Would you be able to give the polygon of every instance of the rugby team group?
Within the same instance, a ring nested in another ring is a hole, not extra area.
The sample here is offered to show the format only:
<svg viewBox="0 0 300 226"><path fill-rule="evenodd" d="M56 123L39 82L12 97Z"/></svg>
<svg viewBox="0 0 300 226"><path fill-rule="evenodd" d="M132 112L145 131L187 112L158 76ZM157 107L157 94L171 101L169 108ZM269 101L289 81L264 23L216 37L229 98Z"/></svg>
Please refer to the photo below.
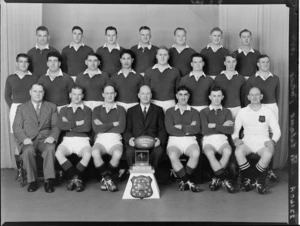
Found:
<svg viewBox="0 0 300 226"><path fill-rule="evenodd" d="M178 178L180 191L201 192L201 186L195 183L193 177L201 154L206 155L213 173L208 187L214 192L223 186L229 193L235 193L235 187L227 168L230 160L234 159L241 174L241 190L248 191L255 189L259 194L263 194L269 189L266 185L266 172L274 154L274 148L281 135L278 119L279 78L270 72L270 59L268 55L262 54L251 46L252 33L247 28L239 32L240 47L232 53L222 45L223 30L215 26L210 33L211 42L198 53L187 45L187 31L179 26L174 32L174 44L170 49L164 46L158 47L151 43L151 29L145 25L139 28L140 43L126 50L117 43L117 28L110 26L105 29L105 44L95 51L83 42L83 29L77 25L72 28L73 41L60 52L49 45L49 30L44 26L39 26L36 30L36 46L29 50L27 54L21 53L16 56L16 71L7 77L5 87L5 99L10 109L11 132L16 141L15 155L18 172L26 172L29 193L38 190L36 153L40 152L43 159L44 188L46 192L55 192L55 160L67 176L67 190L84 191L83 173L92 159L97 174L101 179L99 184L100 190L113 192L118 190L116 175L119 169L120 160L124 155L129 168L135 163L135 139L143 135L148 135L155 139L154 147L150 149L150 164L155 168L156 176L164 155L168 155L172 168ZM255 154L260 159L254 164L250 164L247 156ZM73 153L81 159L75 165L68 158ZM183 154L188 157L187 163L183 164L180 159ZM109 155L108 160L102 156Z"/></svg>

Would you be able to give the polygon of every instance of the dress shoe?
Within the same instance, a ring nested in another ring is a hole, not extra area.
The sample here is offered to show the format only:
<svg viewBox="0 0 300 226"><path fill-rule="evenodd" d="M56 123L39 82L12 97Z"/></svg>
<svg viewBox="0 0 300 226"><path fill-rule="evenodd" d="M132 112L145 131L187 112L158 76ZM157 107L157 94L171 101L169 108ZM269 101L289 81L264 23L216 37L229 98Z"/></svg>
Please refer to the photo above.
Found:
<svg viewBox="0 0 300 226"><path fill-rule="evenodd" d="M35 180L34 182L31 182L28 187L27 190L29 192L35 192L38 188L38 184Z"/></svg>
<svg viewBox="0 0 300 226"><path fill-rule="evenodd" d="M50 193L54 192L55 188L54 190L54 183L53 179L49 179L45 181L44 186L45 192Z"/></svg>

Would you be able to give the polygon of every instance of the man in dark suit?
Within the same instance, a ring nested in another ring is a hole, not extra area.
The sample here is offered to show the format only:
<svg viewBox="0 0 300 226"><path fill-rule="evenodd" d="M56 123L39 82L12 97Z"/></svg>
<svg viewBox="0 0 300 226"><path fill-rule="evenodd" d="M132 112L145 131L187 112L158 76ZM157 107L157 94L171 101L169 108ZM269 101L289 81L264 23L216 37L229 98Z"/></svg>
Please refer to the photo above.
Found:
<svg viewBox="0 0 300 226"><path fill-rule="evenodd" d="M57 109L55 105L49 102L43 101L44 89L42 85L34 83L31 88L30 91L31 100L23 104L18 107L13 126L14 135L20 146L24 167L27 173L27 180L29 184L27 191L32 193L38 189L38 185L36 180L37 176L37 169L35 159L36 152L37 150L41 151L43 159L43 170L45 181L44 187L46 192L54 192L54 185L55 172L54 168L55 152L55 142L57 141L59 134L59 130L57 126Z"/></svg>
<svg viewBox="0 0 300 226"><path fill-rule="evenodd" d="M164 113L162 108L151 103L150 102L152 96L151 89L145 85L140 88L138 95L141 103L137 105L128 109L127 116L127 123L126 130L124 134L124 139L127 145L126 152L126 157L128 165L132 166L134 162L135 151L134 146L134 139L138 137L143 135L147 135L153 137L156 141L153 149L150 150L150 162L154 167L156 173L160 162L162 155L164 151L163 147L165 147L167 139L167 135L164 124Z"/></svg>

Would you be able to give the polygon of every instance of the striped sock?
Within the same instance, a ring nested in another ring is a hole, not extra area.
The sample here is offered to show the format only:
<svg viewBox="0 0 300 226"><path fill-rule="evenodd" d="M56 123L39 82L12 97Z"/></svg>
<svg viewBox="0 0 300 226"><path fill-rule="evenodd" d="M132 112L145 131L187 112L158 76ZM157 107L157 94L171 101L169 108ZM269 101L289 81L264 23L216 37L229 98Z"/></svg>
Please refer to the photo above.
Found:
<svg viewBox="0 0 300 226"><path fill-rule="evenodd" d="M251 166L249 162L247 160L245 163L239 166L240 171L241 169L241 173L243 177L244 178L251 178Z"/></svg>
<svg viewBox="0 0 300 226"><path fill-rule="evenodd" d="M266 168L263 168L263 167L259 165L259 164L258 162L255 166L254 173L253 174L254 178L258 178L262 173L266 171Z"/></svg>

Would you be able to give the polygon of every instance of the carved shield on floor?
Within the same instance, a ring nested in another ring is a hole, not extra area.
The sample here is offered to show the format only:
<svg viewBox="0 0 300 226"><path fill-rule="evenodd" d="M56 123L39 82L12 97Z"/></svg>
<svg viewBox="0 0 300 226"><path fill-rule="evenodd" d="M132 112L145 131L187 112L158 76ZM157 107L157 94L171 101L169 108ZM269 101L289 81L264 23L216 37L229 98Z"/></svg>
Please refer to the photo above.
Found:
<svg viewBox="0 0 300 226"><path fill-rule="evenodd" d="M140 176L136 176L132 177L131 181L132 183L132 187L130 193L132 197L137 198L143 199L144 198L151 197L153 193L153 191L151 185L152 180L151 177L147 176L142 176L142 175Z"/></svg>

